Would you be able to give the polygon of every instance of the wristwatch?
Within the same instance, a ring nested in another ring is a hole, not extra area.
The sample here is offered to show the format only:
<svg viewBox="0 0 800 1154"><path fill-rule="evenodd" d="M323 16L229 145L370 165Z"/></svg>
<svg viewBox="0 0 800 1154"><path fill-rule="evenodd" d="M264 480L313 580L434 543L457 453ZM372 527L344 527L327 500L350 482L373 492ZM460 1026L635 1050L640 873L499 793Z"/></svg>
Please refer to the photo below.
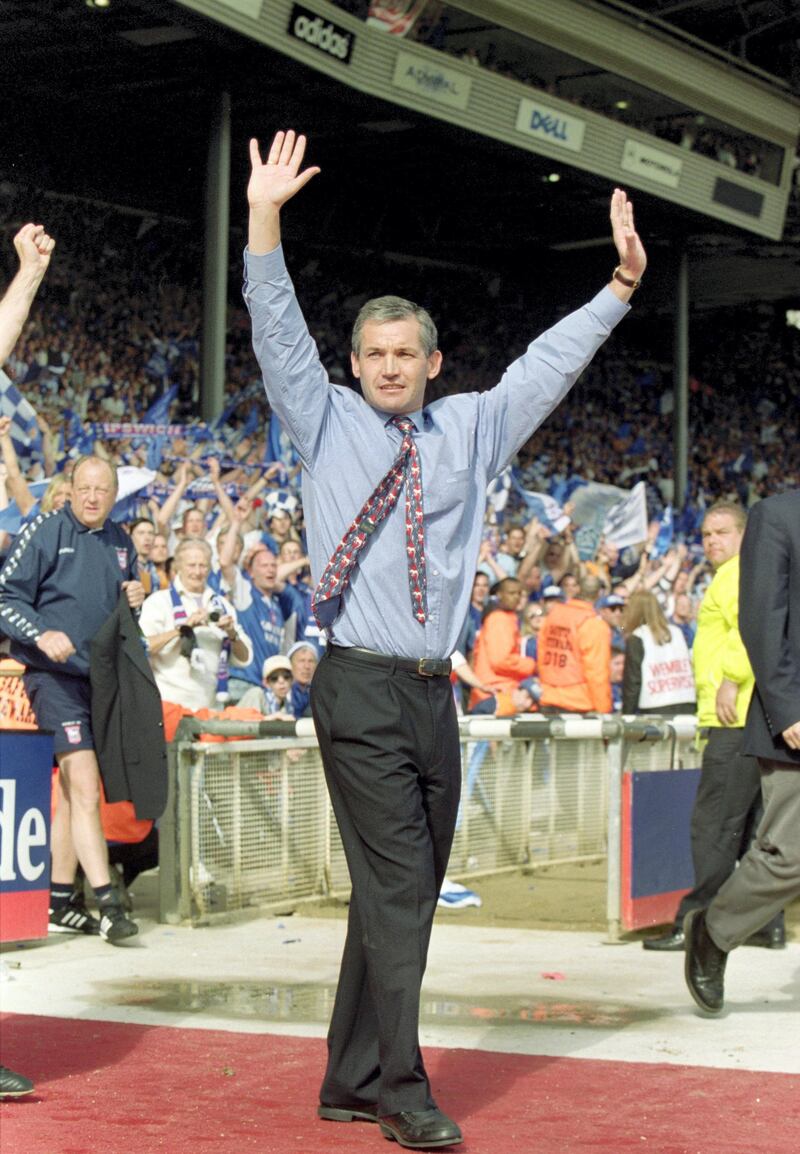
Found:
<svg viewBox="0 0 800 1154"><path fill-rule="evenodd" d="M627 287L636 290L641 284L641 279L631 279L623 274L621 270L622 265L617 265L613 272L612 277Z"/></svg>

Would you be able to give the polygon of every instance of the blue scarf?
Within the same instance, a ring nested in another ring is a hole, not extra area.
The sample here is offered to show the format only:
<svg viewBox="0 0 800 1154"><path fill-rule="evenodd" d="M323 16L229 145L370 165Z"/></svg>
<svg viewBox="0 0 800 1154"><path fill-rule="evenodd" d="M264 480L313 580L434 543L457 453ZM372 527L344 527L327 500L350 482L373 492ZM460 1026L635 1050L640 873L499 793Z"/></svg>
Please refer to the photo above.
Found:
<svg viewBox="0 0 800 1154"><path fill-rule="evenodd" d="M229 700L228 684L229 680L229 664L232 645L231 641L226 635L222 640L218 661L216 695L217 702L223 704ZM169 586L173 612L173 621L178 628L187 621L188 615L173 581ZM215 597L211 603L211 608L218 608L224 613L224 607Z"/></svg>

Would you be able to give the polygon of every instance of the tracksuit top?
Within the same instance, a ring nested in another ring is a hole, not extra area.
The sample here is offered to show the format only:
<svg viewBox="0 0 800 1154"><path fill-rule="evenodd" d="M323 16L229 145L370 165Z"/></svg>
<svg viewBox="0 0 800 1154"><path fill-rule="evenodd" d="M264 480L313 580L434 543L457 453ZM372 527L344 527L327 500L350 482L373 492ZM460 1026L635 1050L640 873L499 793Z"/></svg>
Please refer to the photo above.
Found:
<svg viewBox="0 0 800 1154"><path fill-rule="evenodd" d="M61 510L37 515L18 535L0 574L0 631L11 637L11 654L28 668L81 677L89 677L89 647L92 639L116 607L122 582L137 578L135 547L130 537L119 525L107 519L102 529L89 529L76 519L68 502ZM64 663L53 662L34 644L39 635L48 630L62 631L69 637L77 652Z"/></svg>

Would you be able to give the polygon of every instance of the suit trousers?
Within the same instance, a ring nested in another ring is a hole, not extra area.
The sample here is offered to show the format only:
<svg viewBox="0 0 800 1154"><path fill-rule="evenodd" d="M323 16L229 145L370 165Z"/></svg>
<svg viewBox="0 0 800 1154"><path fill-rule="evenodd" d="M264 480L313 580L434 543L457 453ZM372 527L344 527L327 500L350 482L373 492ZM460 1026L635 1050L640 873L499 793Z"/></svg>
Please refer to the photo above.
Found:
<svg viewBox="0 0 800 1154"><path fill-rule="evenodd" d="M367 662L361 653L358 662L337 649L323 655L313 679L311 704L330 797L342 839L352 884L347 934L328 1039L328 1063L319 1098L324 1105L377 1105L379 1115L427 1109L434 1105L418 1039L419 1001L433 919L452 844L460 794L461 766L458 727L449 677L428 677Z"/></svg>
<svg viewBox="0 0 800 1154"><path fill-rule="evenodd" d="M735 727L710 728L702 760L700 781L691 820L691 844L695 883L693 889L682 898L675 919L676 928L681 929L686 915L692 910L707 907L733 871L737 862L746 850L750 827L747 819L760 798L760 777L757 759L742 753L743 728Z"/></svg>
<svg viewBox="0 0 800 1154"><path fill-rule="evenodd" d="M728 951L741 944L792 900L800 895L800 768L787 763L759 759L764 809L754 840L738 867L713 900L706 914L706 923L713 941L722 949Z"/></svg>

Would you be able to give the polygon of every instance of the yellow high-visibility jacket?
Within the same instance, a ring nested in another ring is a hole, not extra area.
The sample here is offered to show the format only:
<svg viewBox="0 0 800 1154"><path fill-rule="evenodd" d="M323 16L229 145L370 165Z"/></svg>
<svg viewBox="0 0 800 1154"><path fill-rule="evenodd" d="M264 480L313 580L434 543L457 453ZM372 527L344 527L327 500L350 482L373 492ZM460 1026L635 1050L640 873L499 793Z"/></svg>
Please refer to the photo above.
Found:
<svg viewBox="0 0 800 1154"><path fill-rule="evenodd" d="M754 686L754 676L738 629L739 558L738 553L718 568L703 598L698 612L697 629L693 650L693 663L697 694L698 725L702 727L721 727L715 708L717 690L722 680L726 678L739 686L737 698L738 726L744 726Z"/></svg>

